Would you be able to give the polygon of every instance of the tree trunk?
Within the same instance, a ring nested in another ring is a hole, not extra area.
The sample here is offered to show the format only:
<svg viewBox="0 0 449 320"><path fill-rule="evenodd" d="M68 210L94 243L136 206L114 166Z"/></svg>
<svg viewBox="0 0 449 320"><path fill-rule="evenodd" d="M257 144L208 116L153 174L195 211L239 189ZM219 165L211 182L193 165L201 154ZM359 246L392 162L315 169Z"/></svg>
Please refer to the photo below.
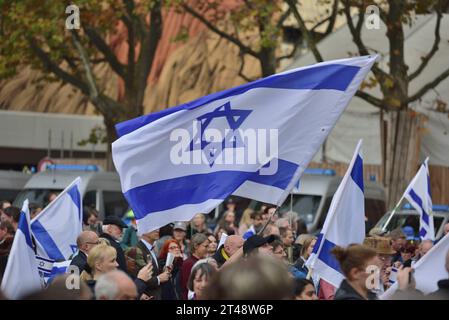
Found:
<svg viewBox="0 0 449 320"><path fill-rule="evenodd" d="M266 77L272 75L276 73L276 61L275 52L273 48L262 48L260 52L260 60L262 75L262 77Z"/></svg>
<svg viewBox="0 0 449 320"><path fill-rule="evenodd" d="M112 144L117 138L117 134L115 128L116 121L106 116L104 116L104 123L106 128L107 138L107 151L106 156L107 166L106 170L109 171L116 171L112 159Z"/></svg>
<svg viewBox="0 0 449 320"><path fill-rule="evenodd" d="M404 108L401 110L390 112L387 132L386 165L386 173L385 180L387 188L387 206L392 209L402 196L407 186L414 175L419 161L419 152L420 142L419 127L422 118L408 109Z"/></svg>

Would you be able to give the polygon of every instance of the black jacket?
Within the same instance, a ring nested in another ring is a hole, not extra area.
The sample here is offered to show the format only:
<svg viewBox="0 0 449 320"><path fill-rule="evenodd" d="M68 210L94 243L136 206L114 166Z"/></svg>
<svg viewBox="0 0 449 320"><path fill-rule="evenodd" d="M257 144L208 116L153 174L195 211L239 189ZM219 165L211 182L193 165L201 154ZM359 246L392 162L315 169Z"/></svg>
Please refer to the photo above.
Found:
<svg viewBox="0 0 449 320"><path fill-rule="evenodd" d="M444 279L439 281L438 280L438 285L439 289L428 296L430 299L441 300L449 300L449 279Z"/></svg>
<svg viewBox="0 0 449 320"><path fill-rule="evenodd" d="M149 296L153 296L155 300L161 300L161 287L157 278L158 275L162 272L162 268L160 268L148 249L144 243L140 240L136 245L142 252L143 258L146 264L148 264L148 257L151 257L151 262L153 266L153 276L146 283L146 288L144 293Z"/></svg>
<svg viewBox="0 0 449 320"><path fill-rule="evenodd" d="M170 280L166 282L161 284L161 300L181 300L181 296L182 292L181 288L180 281L181 272L180 272L182 265L182 257L179 261L177 257L174 261ZM166 261L165 259L159 259L159 267L162 271L164 269Z"/></svg>
<svg viewBox="0 0 449 320"><path fill-rule="evenodd" d="M85 253L81 251L78 251L78 252L73 258L70 264L78 267L80 275L83 270L84 270L88 271L90 274L90 270L86 270L86 268L87 267L88 267L87 262L87 257ZM88 269L90 269L91 268L87 268Z"/></svg>
<svg viewBox="0 0 449 320"><path fill-rule="evenodd" d="M119 266L118 268L123 271L127 273L127 269L125 257L123 250L118 242L108 234L104 233L103 233L99 236L102 238L103 238L107 239L110 243L110 245L116 249L117 253L117 262Z"/></svg>
<svg viewBox="0 0 449 320"><path fill-rule="evenodd" d="M346 280L343 280L335 294L334 299L335 300L365 300ZM377 296L374 292L368 291L368 300L377 300Z"/></svg>

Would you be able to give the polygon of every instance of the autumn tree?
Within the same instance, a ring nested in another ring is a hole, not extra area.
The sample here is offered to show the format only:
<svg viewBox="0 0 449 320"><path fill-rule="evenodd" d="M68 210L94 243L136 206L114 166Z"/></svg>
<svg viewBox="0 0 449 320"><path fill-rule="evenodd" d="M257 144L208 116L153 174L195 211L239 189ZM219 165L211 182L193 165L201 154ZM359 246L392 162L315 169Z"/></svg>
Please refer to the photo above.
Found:
<svg viewBox="0 0 449 320"><path fill-rule="evenodd" d="M418 90L414 92L409 92L410 83L420 75L438 50L441 39L440 34L441 19L444 11L448 10L449 1L443 0L410 1L394 0L374 1L352 0L340 0L351 35L360 55L365 55L377 53L376 48L367 48L363 40L363 29L367 6L375 4L379 10L379 17L386 26L387 30L386 36L389 44L388 68L382 68L377 62L372 69L374 77L366 87L378 86L382 95L378 97L374 96L363 90L359 90L356 95L382 111L389 120L389 125L387 130L381 125L383 140L384 183L388 191L390 206L399 200L416 168L413 158L413 154L416 149L416 140L412 139L417 129L416 113L410 109L410 104L419 101L428 91L433 89L449 76L449 66L443 66L440 74L436 74L434 79L424 85ZM417 66L408 66L405 61L406 52L405 47L404 24L413 24L413 14L436 13L433 44L427 54L421 57L421 63ZM314 39L302 22L302 18L294 0L287 0L302 32L309 35L309 45L317 61L322 61ZM355 16L351 13L355 12Z"/></svg>
<svg viewBox="0 0 449 320"><path fill-rule="evenodd" d="M283 26L285 21L291 14L291 9L284 10L283 1L263 0L248 0L234 1L235 5L231 8L222 6L223 1L213 0L203 0L189 1L179 0L175 2L180 10L187 12L204 24L210 30L238 47L241 61L238 74L247 81L255 80L249 78L243 73L245 58L249 56L257 60L260 64L261 76L265 77L275 73L281 60L291 58L295 55L300 43L296 43L288 54L282 55L279 49L283 36ZM320 17L310 28L310 32L317 38L321 38L332 32L338 12L338 0L317 0L321 3L332 3L330 11L324 17ZM327 26L324 32L317 32L316 29L325 23Z"/></svg>
<svg viewBox="0 0 449 320"><path fill-rule="evenodd" d="M376 5L380 11L380 19L387 27L386 35L389 45L388 68L382 68L377 62L372 69L374 77L365 82L364 89L379 86L382 97L375 96L362 89L357 92L357 96L382 110L382 114L389 118L389 130L383 127L381 143L383 144L384 183L388 189L390 203L397 201L405 188L416 168L416 164L412 160L416 142L412 137L416 136L417 125L416 114L409 107L411 103L418 101L427 93L449 76L449 68L444 69L431 81L415 92L409 92L410 82L418 77L438 50L441 39L440 31L442 12L447 11L449 6L449 0L379 0L375 1L359 0L316 0L320 4L325 5L329 8L327 17L318 20L314 26L301 15L301 1L293 0L276 1L260 0L242 0L227 14L211 14L210 11L220 13L220 7L217 1L198 1L211 8L206 15L190 7L187 1L178 1L181 7L206 25L209 29L239 47L241 56L250 55L260 62L262 77L275 73L280 59L293 57L301 41L305 41L317 62L324 61L316 43L333 31L337 15L346 16L346 21L359 55L366 55L376 53L376 48L367 48L363 40L363 31L366 10L369 5ZM404 24L413 24L413 14L432 13L436 14L433 44L418 66L411 68L405 63L404 32ZM284 57L280 57L278 48L282 39L283 23L290 16L294 17L296 25L300 32L300 40L295 45L291 53ZM221 18L232 22L218 27ZM317 26L327 26L324 32L317 32ZM252 80L245 77L241 73L243 61L239 73L247 80Z"/></svg>
<svg viewBox="0 0 449 320"><path fill-rule="evenodd" d="M43 72L43 80L61 81L69 84L86 95L95 108L104 118L110 155L111 144L116 138L114 125L118 122L138 116L143 113L143 102L148 76L151 70L156 51L162 32L162 0L82 0L76 1L76 7L65 1L50 1L28 0L18 1L0 0L0 79L6 79L16 74L21 67L30 66ZM99 88L93 68L99 63L106 63L124 84L124 92L122 97L115 99L107 95ZM128 50L126 61L120 62L107 41L121 23L125 27ZM76 25L76 9L80 12L80 25ZM109 156L108 169L113 168ZM69 23L69 28L66 27L66 19L72 19Z"/></svg>

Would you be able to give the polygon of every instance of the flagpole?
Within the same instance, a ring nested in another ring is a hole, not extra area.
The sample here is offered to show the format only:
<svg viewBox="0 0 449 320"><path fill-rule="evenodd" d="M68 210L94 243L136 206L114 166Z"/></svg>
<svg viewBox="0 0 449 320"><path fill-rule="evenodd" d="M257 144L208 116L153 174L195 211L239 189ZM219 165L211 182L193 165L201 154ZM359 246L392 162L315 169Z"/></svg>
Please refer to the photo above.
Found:
<svg viewBox="0 0 449 320"><path fill-rule="evenodd" d="M267 226L271 221L272 217L277 213L280 207L278 206L276 206L276 210L271 214L268 220L263 227L257 234L260 235L263 233Z"/></svg>
<svg viewBox="0 0 449 320"><path fill-rule="evenodd" d="M382 227L382 231L385 231L386 226L388 225L391 220L393 216L399 208L401 203L404 200L405 196L405 192L397 203L393 210L392 210L390 215L387 221Z"/></svg>
<svg viewBox="0 0 449 320"><path fill-rule="evenodd" d="M306 277L307 280L310 280L313 272L313 268L311 266L311 269L310 267Z"/></svg>

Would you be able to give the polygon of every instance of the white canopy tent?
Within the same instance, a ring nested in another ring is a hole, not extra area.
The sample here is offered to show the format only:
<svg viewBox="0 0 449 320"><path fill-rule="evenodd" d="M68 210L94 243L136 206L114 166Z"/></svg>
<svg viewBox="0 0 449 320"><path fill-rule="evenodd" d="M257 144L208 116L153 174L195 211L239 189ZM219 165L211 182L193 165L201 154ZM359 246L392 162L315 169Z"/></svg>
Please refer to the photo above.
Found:
<svg viewBox="0 0 449 320"><path fill-rule="evenodd" d="M359 138L364 139L364 163L381 165L380 122L380 109L355 96L327 140L326 149L326 156L328 160L348 163ZM426 156L430 156L430 163L434 165L449 166L449 114L435 111L435 102L437 98L449 104L449 78L441 82L435 89L428 92L421 101L412 104L411 108L427 116L426 128L421 139L420 156L423 161ZM433 15L421 15L414 17L412 26L404 25L405 47L405 60L410 68L409 73L414 71L421 64L421 57L426 55L430 50L433 44L435 27L437 16ZM439 49L421 74L410 83L409 90L410 94L414 94L424 85L433 80L449 66L449 15L445 14L441 22L440 30L441 40L439 44ZM351 34L347 25L345 25L318 43L318 48L325 60L344 58L358 53L357 47L353 42ZM381 21L379 30L362 27L362 38L366 48L376 50L380 55L380 65L384 70L388 70L387 64L389 56L385 25ZM311 52L309 52L294 61L288 69L312 64L316 62ZM381 97L380 90L377 88L365 89L371 94L377 97ZM321 150L315 157L315 161L319 162L322 157Z"/></svg>

